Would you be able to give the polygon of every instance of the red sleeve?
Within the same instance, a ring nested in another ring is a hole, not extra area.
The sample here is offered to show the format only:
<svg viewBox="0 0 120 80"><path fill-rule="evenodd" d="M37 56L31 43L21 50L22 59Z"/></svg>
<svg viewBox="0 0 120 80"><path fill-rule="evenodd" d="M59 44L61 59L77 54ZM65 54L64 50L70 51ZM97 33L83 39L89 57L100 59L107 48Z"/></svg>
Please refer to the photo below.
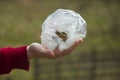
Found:
<svg viewBox="0 0 120 80"><path fill-rule="evenodd" d="M9 73L12 69L20 69L29 70L29 62L27 56L27 48L26 50L27 46L23 46L23 47L14 48L10 47L6 48L0 48L0 74L5 74Z"/></svg>

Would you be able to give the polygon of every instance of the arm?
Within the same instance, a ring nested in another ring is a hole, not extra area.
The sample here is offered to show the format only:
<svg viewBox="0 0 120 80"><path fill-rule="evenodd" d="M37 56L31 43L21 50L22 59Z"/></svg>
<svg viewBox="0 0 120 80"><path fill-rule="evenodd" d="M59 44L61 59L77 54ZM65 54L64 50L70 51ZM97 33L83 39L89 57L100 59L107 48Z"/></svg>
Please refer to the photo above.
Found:
<svg viewBox="0 0 120 80"><path fill-rule="evenodd" d="M23 47L14 48L10 47L4 48L0 48L0 74L5 74L9 73L12 69L20 69L29 70L29 63L27 55L27 51L26 50L27 46L21 46Z"/></svg>
<svg viewBox="0 0 120 80"><path fill-rule="evenodd" d="M31 45L27 46L26 46L15 48L10 47L6 48L0 48L0 74L6 74L10 72L11 72L12 69L20 69L29 70L29 61L32 59L37 58L41 58L56 59L66 55L69 55L74 49L75 48L84 40L79 40L77 41L69 48L65 50L61 51L60 51L57 49L56 49L53 51L43 47L43 46L38 43L32 43Z"/></svg>

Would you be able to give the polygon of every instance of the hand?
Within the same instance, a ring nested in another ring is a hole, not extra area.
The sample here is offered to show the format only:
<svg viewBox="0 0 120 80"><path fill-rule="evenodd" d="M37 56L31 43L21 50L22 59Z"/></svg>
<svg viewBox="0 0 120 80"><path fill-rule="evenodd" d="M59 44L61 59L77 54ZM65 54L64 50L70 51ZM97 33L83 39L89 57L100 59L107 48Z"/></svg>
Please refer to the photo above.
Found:
<svg viewBox="0 0 120 80"><path fill-rule="evenodd" d="M53 50L53 51L46 48L41 45L42 44L37 43L33 43L27 47L27 51L28 59L30 60L34 58L43 58L56 59L66 55L69 55L71 52L72 54L72 52L79 44L83 42L83 40L81 39L79 40L74 42L74 44L69 48L62 51L61 51L57 49Z"/></svg>

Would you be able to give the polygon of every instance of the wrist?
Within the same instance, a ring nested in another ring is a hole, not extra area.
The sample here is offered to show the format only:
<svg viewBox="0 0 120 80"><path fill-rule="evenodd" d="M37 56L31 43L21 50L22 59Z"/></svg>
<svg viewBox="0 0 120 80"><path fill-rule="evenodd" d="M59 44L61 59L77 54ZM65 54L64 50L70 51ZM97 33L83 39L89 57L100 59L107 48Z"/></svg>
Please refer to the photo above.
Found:
<svg viewBox="0 0 120 80"><path fill-rule="evenodd" d="M29 61L34 58L33 54L30 49L30 46L27 46L27 53L28 61Z"/></svg>
<svg viewBox="0 0 120 80"><path fill-rule="evenodd" d="M37 43L33 43L28 46L27 47L27 52L28 60L30 60L34 58L37 58L39 56L37 54L39 53L39 49L37 48L36 44L39 45Z"/></svg>

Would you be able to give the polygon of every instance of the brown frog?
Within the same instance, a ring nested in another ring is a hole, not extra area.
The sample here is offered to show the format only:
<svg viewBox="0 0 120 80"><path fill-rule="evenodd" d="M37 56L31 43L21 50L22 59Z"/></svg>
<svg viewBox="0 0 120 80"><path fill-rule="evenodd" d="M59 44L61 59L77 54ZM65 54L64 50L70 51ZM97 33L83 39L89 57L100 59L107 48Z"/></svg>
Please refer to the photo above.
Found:
<svg viewBox="0 0 120 80"><path fill-rule="evenodd" d="M58 36L59 37L63 39L63 41L66 41L67 39L67 34L64 32L62 32L56 31L56 33Z"/></svg>

